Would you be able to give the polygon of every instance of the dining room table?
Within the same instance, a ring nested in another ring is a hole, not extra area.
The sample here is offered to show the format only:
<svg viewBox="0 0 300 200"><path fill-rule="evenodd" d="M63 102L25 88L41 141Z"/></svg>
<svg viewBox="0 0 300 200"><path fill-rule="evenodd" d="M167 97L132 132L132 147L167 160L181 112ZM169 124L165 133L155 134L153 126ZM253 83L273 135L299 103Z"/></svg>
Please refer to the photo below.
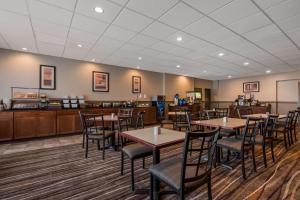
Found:
<svg viewBox="0 0 300 200"><path fill-rule="evenodd" d="M154 165L160 163L160 150L164 148L168 147L184 142L186 133L174 130L167 129L156 126L157 127L152 127L148 128L132 130L123 132L120 132L120 136L125 138L131 141L142 144L153 149L153 163ZM136 189L135 193L138 194L149 194L150 190L148 189ZM159 184L156 182L154 187L158 187Z"/></svg>
<svg viewBox="0 0 300 200"><path fill-rule="evenodd" d="M223 129L226 129L233 130L245 127L246 121L246 119L232 118L226 118L226 120L223 119L225 118L214 118L216 119L200 120L195 120L191 121L191 125L197 125L201 126L218 128L219 127Z"/></svg>
<svg viewBox="0 0 300 200"><path fill-rule="evenodd" d="M270 114L264 113L260 113L256 114L252 114L246 115L241 116L245 118L249 117L252 118L257 118L257 119L261 118L264 119L269 118L267 117L271 115ZM278 117L278 119L283 119L287 117L287 115L283 114L279 114Z"/></svg>

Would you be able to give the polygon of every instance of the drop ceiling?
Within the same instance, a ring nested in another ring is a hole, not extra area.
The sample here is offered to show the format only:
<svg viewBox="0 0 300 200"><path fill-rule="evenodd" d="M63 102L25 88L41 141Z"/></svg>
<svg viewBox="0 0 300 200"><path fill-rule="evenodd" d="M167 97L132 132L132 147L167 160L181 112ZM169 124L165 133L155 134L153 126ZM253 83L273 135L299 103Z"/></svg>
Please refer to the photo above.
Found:
<svg viewBox="0 0 300 200"><path fill-rule="evenodd" d="M0 15L0 48L11 49L20 51L25 47L29 52L74 59L120 66L183 75L214 80L221 80L229 77L233 78L264 74L269 70L273 73L279 73L300 70L300 0L150 0L1 0ZM95 12L95 7L101 7L104 12L100 13ZM182 37L182 41L177 41L178 37ZM218 56L221 52L224 56ZM81 44L81 49L77 46Z"/></svg>

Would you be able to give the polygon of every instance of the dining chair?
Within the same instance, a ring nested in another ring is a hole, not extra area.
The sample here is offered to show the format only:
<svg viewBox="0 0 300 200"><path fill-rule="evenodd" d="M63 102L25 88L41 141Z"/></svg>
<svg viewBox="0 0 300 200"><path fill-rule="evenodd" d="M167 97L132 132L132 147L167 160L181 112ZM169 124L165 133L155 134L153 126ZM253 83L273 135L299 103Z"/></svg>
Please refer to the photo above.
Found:
<svg viewBox="0 0 300 200"><path fill-rule="evenodd" d="M153 155L153 151L152 148L150 148L138 143L133 143L129 141L122 137L121 138L121 175L125 174L124 173L124 155L125 155L130 159L131 167L131 187L132 191L135 191L135 186L134 165L134 161L138 159L142 158L142 167L145 168L145 158ZM136 124L136 129L143 128L144 128L144 117L145 112L139 112L138 117L140 122ZM126 120L120 120L119 123L119 133L123 131L128 131L128 124L127 126L128 121Z"/></svg>
<svg viewBox="0 0 300 200"><path fill-rule="evenodd" d="M151 180L151 200L166 194L175 194L179 196L181 200L185 199L185 195L197 189L203 185L207 183L208 193L208 199L212 199L211 182L211 177L212 165L215 155L216 144L218 139L219 129L216 129L211 131L205 132L195 131L197 132L187 132L186 135L184 144L183 157L174 158L167 160L155 165L153 165L149 168ZM160 191L159 186L155 187L157 181L162 182L168 186L172 190L168 191ZM198 144L191 146L189 143L194 140L194 144ZM190 152L196 152L191 154Z"/></svg>
<svg viewBox="0 0 300 200"><path fill-rule="evenodd" d="M291 137L293 141L293 137L294 136L295 142L297 141L297 130L296 132L298 120L299 118L300 110L295 110L295 113L292 124L291 134L293 135L293 136L292 135Z"/></svg>
<svg viewBox="0 0 300 200"><path fill-rule="evenodd" d="M135 124L135 129L142 128L144 128L144 120L146 112L145 111L141 111L137 113Z"/></svg>
<svg viewBox="0 0 300 200"><path fill-rule="evenodd" d="M266 119L264 123L264 127L262 132L261 133L256 135L255 140L255 144L260 145L262 146L263 156L264 165L267 169L267 160L266 147L269 146L270 146L271 152L271 154L273 162L275 162L274 149L273 141L274 139L274 132L276 127L276 123L278 120L279 115L269 115Z"/></svg>
<svg viewBox="0 0 300 200"><path fill-rule="evenodd" d="M183 129L187 130L189 127L189 125L187 117L189 116L186 114L190 112L186 110L182 111L177 111L176 109L175 114L175 119L174 126L175 130L177 130L181 131ZM183 113L185 114L182 114Z"/></svg>
<svg viewBox="0 0 300 200"><path fill-rule="evenodd" d="M253 112L252 108L247 108L241 109L237 108L236 110L238 117L238 118L243 119L244 118L248 118L246 117L242 117L245 115L249 115L253 114Z"/></svg>
<svg viewBox="0 0 300 200"><path fill-rule="evenodd" d="M229 113L229 109L227 108L215 108L216 114L218 118L228 117Z"/></svg>
<svg viewBox="0 0 300 200"><path fill-rule="evenodd" d="M115 144L115 132L110 130L105 130L103 115L99 114L89 114L81 113L81 117L83 121L83 125L85 134L85 139L86 143L85 148L85 158L89 157L88 156L89 142L89 140L95 141L93 140L97 141L98 150L100 150L101 148L100 141L102 140L102 158L104 161L105 157L106 141L110 139L111 139L111 144Z"/></svg>
<svg viewBox="0 0 300 200"><path fill-rule="evenodd" d="M251 151L252 153L252 159L254 171L256 172L255 151L255 137L258 130L259 130L260 124L261 119L251 119L248 117L241 137L230 137L219 139L217 145L217 154L218 162L220 162L221 158L220 159L221 154L220 153L223 148L234 152L238 152L240 154L242 165L242 170L243 178L246 179L245 164L245 153ZM229 160L230 152L227 156Z"/></svg>
<svg viewBox="0 0 300 200"><path fill-rule="evenodd" d="M289 146L291 145L291 141L292 133L291 134L293 127L293 120L295 115L295 111L289 111L287 114L287 116L285 122L283 123L278 122L276 125L276 130L275 128L276 136L277 138L278 133L282 133L283 134L283 138L286 150L287 149L289 144Z"/></svg>

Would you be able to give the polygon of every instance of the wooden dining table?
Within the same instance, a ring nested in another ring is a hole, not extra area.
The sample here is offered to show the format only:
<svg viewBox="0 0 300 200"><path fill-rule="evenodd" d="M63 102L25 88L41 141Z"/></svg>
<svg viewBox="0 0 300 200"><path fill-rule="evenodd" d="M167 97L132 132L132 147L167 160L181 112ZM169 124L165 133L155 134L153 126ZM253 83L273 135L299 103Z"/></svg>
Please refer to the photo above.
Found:
<svg viewBox="0 0 300 200"><path fill-rule="evenodd" d="M147 128L128 131L122 132L121 131L120 136L128 139L131 141L139 143L151 148L152 148L153 152L153 164L158 164L160 161L160 150L163 148L169 147L183 142L185 139L185 132L183 132L162 128L160 128L160 134L156 134L154 129L156 128L152 127L151 128ZM136 189L135 193L138 194L149 194L150 190L148 189ZM157 181L153 184L156 186L153 186L157 188L159 187L159 183Z"/></svg>
<svg viewBox="0 0 300 200"><path fill-rule="evenodd" d="M217 128L220 127L220 128L233 130L245 127L246 121L246 119L232 118L227 118L227 120L228 121L224 122L223 118L215 118L217 119L201 120L197 120L191 121L192 126L193 125L197 125L209 127L213 127Z"/></svg>
<svg viewBox="0 0 300 200"><path fill-rule="evenodd" d="M171 111L167 113L169 114L167 115L172 115L170 116L175 115L186 115L186 112L181 111L175 112L176 111Z"/></svg>
<svg viewBox="0 0 300 200"><path fill-rule="evenodd" d="M269 114L263 113L258 113L260 114L255 114L243 115L243 117L248 118L246 117L255 118L261 118L265 119L268 118ZM278 119L283 119L287 117L288 116L284 114L280 114L279 116L278 114Z"/></svg>

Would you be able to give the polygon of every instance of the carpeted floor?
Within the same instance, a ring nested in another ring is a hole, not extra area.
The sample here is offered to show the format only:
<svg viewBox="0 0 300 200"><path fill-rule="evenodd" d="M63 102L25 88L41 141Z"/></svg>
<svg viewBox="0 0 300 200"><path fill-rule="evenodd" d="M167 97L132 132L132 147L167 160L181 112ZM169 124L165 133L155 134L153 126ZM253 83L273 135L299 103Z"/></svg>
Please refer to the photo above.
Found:
<svg viewBox="0 0 300 200"><path fill-rule="evenodd" d="M26 199L50 199L54 200L67 199L95 199L104 200L108 199L112 200L119 199L150 199L144 195L134 195L130 189L130 175L128 158L126 159L125 170L125 176L120 176L120 152L116 152L112 150L107 151L107 156L105 162L101 158L101 153L96 149L96 145L91 145L93 147L89 153L89 159L84 159L84 151L79 143L65 146L14 153L0 156L0 199L9 199L13 200ZM257 167L257 173L252 172L252 164L250 159L247 160L247 170L249 178L245 180L242 179L240 166L238 158L231 161L231 165L235 168L231 170L219 166L213 170L213 180L212 187L214 199L228 199L232 200L251 199L300 199L300 141L297 142L286 151L281 142L275 146L276 154L276 164L272 163L269 150L268 153L268 168L265 168L262 162L261 149L257 149L256 153ZM149 175L148 170L141 167L141 161L136 161L136 183L137 187L149 187ZM181 145L162 150L161 154L162 161L175 156L179 156L182 150ZM188 195L186 199L207 199L206 186L203 186L193 193ZM176 196L166 196L162 199L176 199ZM147 161L147 168L151 163L151 157Z"/></svg>

